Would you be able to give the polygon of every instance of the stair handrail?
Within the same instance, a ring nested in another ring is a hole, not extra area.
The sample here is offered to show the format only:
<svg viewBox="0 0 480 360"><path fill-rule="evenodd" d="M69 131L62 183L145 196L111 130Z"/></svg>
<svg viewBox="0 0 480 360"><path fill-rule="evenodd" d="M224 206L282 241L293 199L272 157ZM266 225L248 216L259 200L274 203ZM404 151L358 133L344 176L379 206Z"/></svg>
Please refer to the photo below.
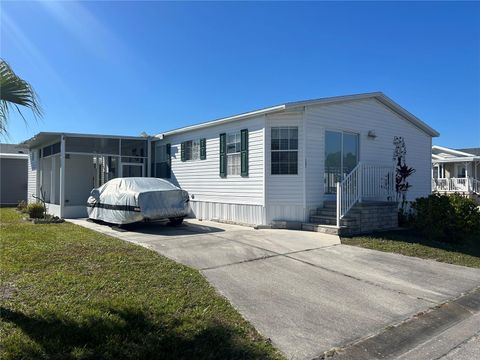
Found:
<svg viewBox="0 0 480 360"><path fill-rule="evenodd" d="M362 175L363 163L359 162L352 170L343 180L337 182L336 200L336 224L338 229L340 226L340 220L357 202L361 201L362 190Z"/></svg>
<svg viewBox="0 0 480 360"><path fill-rule="evenodd" d="M395 176L394 167L380 164L372 164L359 162L345 178L341 181L337 182L337 204L336 219L337 227L340 227L340 221L355 204L361 202L366 199L371 199L387 201L395 201Z"/></svg>

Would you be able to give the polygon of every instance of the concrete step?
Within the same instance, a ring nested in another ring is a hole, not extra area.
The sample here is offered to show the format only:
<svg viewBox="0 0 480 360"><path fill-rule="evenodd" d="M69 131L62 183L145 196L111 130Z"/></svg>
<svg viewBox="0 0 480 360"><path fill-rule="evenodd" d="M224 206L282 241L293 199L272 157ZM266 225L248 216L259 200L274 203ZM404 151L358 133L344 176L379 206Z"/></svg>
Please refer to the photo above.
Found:
<svg viewBox="0 0 480 360"><path fill-rule="evenodd" d="M316 210L316 215L329 216L336 216L336 209L334 208L320 208Z"/></svg>
<svg viewBox="0 0 480 360"><path fill-rule="evenodd" d="M336 217L326 216L316 215L312 215L314 216L310 216L310 223L322 224L331 225L336 225ZM351 217L347 218L341 219L341 225L349 227L354 226L358 226L359 224L359 219L355 218L349 218Z"/></svg>
<svg viewBox="0 0 480 360"><path fill-rule="evenodd" d="M311 215L327 216L331 216L336 217L336 209L328 208L319 208L315 211L317 212ZM349 210L348 215L351 216L359 215L360 213L359 209L358 209L353 208Z"/></svg>
<svg viewBox="0 0 480 360"><path fill-rule="evenodd" d="M302 230L307 231L317 232L329 234L334 235L347 235L351 232L350 231L347 227L342 226L338 228L334 225L325 225L310 223L303 223L302 226Z"/></svg>
<svg viewBox="0 0 480 360"><path fill-rule="evenodd" d="M323 205L325 209L326 208L331 209L331 208L336 209L336 202L334 201L324 201Z"/></svg>

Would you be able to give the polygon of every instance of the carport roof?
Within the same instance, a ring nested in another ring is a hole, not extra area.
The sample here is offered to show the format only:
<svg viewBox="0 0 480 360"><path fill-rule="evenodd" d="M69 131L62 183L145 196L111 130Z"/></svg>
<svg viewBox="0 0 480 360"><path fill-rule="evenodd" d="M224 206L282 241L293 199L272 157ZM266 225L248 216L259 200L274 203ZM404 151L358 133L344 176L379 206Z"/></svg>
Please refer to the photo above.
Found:
<svg viewBox="0 0 480 360"><path fill-rule="evenodd" d="M100 138L121 139L147 140L147 137L135 136L109 135L99 134L85 134L75 133L53 132L40 132L31 138L21 143L27 145L29 149L44 145L53 142L57 139L60 140L61 135L68 137Z"/></svg>

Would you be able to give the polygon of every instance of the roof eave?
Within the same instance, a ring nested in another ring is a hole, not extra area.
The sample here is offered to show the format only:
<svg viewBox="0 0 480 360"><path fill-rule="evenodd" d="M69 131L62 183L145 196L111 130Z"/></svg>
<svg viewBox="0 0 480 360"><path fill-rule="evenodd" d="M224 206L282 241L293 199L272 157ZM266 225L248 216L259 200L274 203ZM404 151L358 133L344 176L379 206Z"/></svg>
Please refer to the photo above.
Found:
<svg viewBox="0 0 480 360"><path fill-rule="evenodd" d="M240 114L228 117L210 121L173 130L157 134L154 136L158 138L162 138L165 136L175 135L181 133L189 131L196 130L204 128L227 123L257 116L262 115L273 113L285 110L286 106L284 104L275 106L254 111Z"/></svg>
<svg viewBox="0 0 480 360"><path fill-rule="evenodd" d="M466 157L475 157L475 155L461 151L437 145L433 145L432 148L432 149L436 149L441 150L441 151Z"/></svg>
<svg viewBox="0 0 480 360"><path fill-rule="evenodd" d="M429 126L424 122L408 111L395 102L384 94L380 93L381 94L375 96L375 98L396 112L400 115L406 118L417 127L432 137L436 137L441 136L439 132Z"/></svg>

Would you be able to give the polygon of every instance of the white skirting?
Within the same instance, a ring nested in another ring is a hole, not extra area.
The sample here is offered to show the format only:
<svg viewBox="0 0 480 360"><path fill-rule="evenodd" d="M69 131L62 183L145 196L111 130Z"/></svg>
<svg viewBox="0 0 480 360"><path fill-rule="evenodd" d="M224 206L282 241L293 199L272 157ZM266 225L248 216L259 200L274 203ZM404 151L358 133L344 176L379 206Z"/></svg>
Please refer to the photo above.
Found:
<svg viewBox="0 0 480 360"><path fill-rule="evenodd" d="M64 209L64 218L84 218L88 217L87 208L85 205L79 205L75 206L65 206Z"/></svg>
<svg viewBox="0 0 480 360"><path fill-rule="evenodd" d="M228 221L245 224L256 225L265 224L265 208L261 205L234 204L213 202L195 201L190 200L190 203L193 215L194 216L199 219Z"/></svg>
<svg viewBox="0 0 480 360"><path fill-rule="evenodd" d="M309 210L302 205L280 204L272 204L268 206L266 213L266 221L268 224L275 220L282 221L299 221L303 222L308 221L309 214Z"/></svg>
<svg viewBox="0 0 480 360"><path fill-rule="evenodd" d="M60 205L58 205L54 204L46 203L46 207L47 211L48 214L56 216L60 216Z"/></svg>
<svg viewBox="0 0 480 360"><path fill-rule="evenodd" d="M87 212L86 207L85 205L81 205L77 206L66 206L64 207L64 211L63 218L84 218L88 216ZM47 211L47 213L56 216L60 216L60 205L46 203Z"/></svg>

